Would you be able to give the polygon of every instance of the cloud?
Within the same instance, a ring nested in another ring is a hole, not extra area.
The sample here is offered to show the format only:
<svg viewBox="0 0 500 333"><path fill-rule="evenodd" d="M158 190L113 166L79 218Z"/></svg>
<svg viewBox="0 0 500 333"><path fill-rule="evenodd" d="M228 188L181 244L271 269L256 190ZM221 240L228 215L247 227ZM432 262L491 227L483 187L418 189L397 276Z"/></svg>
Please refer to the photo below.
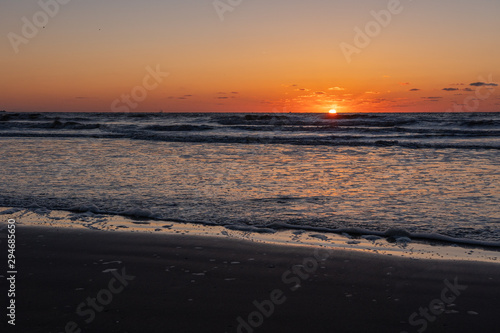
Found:
<svg viewBox="0 0 500 333"><path fill-rule="evenodd" d="M413 89L408 90L412 92L418 91L422 90L420 89L415 88Z"/></svg>
<svg viewBox="0 0 500 333"><path fill-rule="evenodd" d="M478 87L483 86L495 86L495 87L499 85L495 83L476 82L472 83L471 82L470 86L474 86Z"/></svg>
<svg viewBox="0 0 500 333"><path fill-rule="evenodd" d="M79 97L75 97L75 99L88 99L88 97L87 97L77 96Z"/></svg>
<svg viewBox="0 0 500 333"><path fill-rule="evenodd" d="M319 91L314 93L317 95L321 95L325 94L325 92Z"/></svg>
<svg viewBox="0 0 500 333"><path fill-rule="evenodd" d="M190 94L185 94L187 95L180 96L174 97L176 96L169 96L168 99L172 99L185 100L194 96Z"/></svg>
<svg viewBox="0 0 500 333"><path fill-rule="evenodd" d="M426 99L427 101L436 102L440 101L443 97L440 97L432 96L430 97L422 97L422 99Z"/></svg>
<svg viewBox="0 0 500 333"><path fill-rule="evenodd" d="M222 99L237 98L237 96L235 96L239 94L239 92L233 91L232 91L228 93L226 92L217 92L216 95L225 95L223 96L217 96L214 98L218 99ZM232 96L227 96L227 95L231 95Z"/></svg>
<svg viewBox="0 0 500 333"><path fill-rule="evenodd" d="M332 88L328 88L328 90L333 91L344 91L345 89L346 88L338 87L330 87Z"/></svg>
<svg viewBox="0 0 500 333"><path fill-rule="evenodd" d="M462 90L469 92L475 91L473 89L469 88L465 88Z"/></svg>
<svg viewBox="0 0 500 333"><path fill-rule="evenodd" d="M456 91L460 89L456 88L444 88L441 90L448 91Z"/></svg>
<svg viewBox="0 0 500 333"><path fill-rule="evenodd" d="M410 83L408 82L401 82L397 84L400 84L398 85L405 86L410 85Z"/></svg>

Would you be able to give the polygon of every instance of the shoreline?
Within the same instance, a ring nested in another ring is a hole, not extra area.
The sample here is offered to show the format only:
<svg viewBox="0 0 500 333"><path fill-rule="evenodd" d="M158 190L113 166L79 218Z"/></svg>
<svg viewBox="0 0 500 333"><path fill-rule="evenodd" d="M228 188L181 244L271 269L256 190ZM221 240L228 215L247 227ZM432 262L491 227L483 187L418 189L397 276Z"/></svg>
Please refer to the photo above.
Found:
<svg viewBox="0 0 500 333"><path fill-rule="evenodd" d="M20 225L17 230L18 260L17 329L26 332L113 332L271 332L303 332L307 330L318 332L364 332L369 331L394 332L415 332L426 325L426 332L447 332L494 331L500 323L495 304L499 297L500 265L490 263L438 260L419 260L334 248L269 244L247 240L194 235L98 231L94 230L30 227ZM420 308L428 310L422 314L418 313ZM437 303L441 298L447 302Z"/></svg>
<svg viewBox="0 0 500 333"><path fill-rule="evenodd" d="M500 263L500 248L489 246L448 241L437 238L424 240L414 237L403 230L393 230L391 236L381 232L367 231L363 233L358 230L353 229L348 232L337 233L326 230L317 230L298 227L291 229L278 230L234 225L221 226L198 223L194 223L158 220L145 217L136 217L117 215L95 214L89 211L85 212L74 212L51 210L35 210L16 208L0 207L1 219L15 218L19 224L25 226L83 230L94 230L124 233L135 233L173 235L186 235L212 237L218 239L225 239L248 240L254 242L273 245L308 247L312 246L394 256L415 259L455 260Z"/></svg>

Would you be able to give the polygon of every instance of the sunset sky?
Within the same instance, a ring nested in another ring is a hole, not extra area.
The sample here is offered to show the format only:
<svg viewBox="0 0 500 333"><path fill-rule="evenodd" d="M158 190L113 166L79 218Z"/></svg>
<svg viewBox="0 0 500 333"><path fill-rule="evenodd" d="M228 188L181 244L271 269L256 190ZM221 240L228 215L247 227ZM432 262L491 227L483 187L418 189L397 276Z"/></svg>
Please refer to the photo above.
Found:
<svg viewBox="0 0 500 333"><path fill-rule="evenodd" d="M142 98L132 100L127 108L131 111L198 112L326 112L333 107L340 112L500 111L500 19L500 0L402 0L398 6L396 0L335 0L273 0L220 0L217 9L213 0L147 0L143 1L117 0L73 0L55 7L55 0L43 0L53 17L44 13L38 1L28 0L12 1L0 0L2 37L0 45L0 110L17 111L114 111L127 105L122 99L133 91ZM156 69L169 73L156 82L149 72ZM341 46L348 44L358 51L346 57ZM376 23L371 11L391 14L389 18L381 14L382 23ZM368 27L370 36L356 37L356 26L362 30ZM25 27L35 20L44 26L35 30Z"/></svg>

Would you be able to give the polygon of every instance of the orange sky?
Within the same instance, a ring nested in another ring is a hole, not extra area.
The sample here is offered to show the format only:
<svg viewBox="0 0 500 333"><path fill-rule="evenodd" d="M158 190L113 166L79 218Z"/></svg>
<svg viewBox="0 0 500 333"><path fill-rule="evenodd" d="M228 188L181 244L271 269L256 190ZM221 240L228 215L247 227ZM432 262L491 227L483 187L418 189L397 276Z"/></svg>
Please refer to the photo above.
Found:
<svg viewBox="0 0 500 333"><path fill-rule="evenodd" d="M178 0L165 2L99 1L93 0L54 5L56 0L46 0L54 14L28 39L22 30L27 21L34 23L34 16L43 21L44 12L36 0L1 4L7 16L0 21L0 28L5 36L1 43L0 109L12 111L112 111L117 109L132 111L213 112L327 112L331 107L343 112L498 111L500 103L500 83L499 2L488 0L401 1L397 7L389 1L361 1L354 4L344 0L333 3L317 0L306 2L295 0L269 2L261 0L243 1L237 6L214 7L214 1ZM156 82L146 67L170 73ZM356 27L372 34L356 44ZM139 96L128 104L123 100L134 91ZM358 51L347 56L342 45ZM144 89L145 78L151 89ZM383 18L380 24L375 19L376 15Z"/></svg>

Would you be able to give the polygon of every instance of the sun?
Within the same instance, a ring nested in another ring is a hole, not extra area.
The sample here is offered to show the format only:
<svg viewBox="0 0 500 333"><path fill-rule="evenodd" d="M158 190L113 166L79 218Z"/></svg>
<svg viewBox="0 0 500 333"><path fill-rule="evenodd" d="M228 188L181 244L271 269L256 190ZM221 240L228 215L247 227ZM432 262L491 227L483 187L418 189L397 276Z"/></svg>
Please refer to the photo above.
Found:
<svg viewBox="0 0 500 333"><path fill-rule="evenodd" d="M335 114L338 112L334 109L330 109L329 112L329 114Z"/></svg>

